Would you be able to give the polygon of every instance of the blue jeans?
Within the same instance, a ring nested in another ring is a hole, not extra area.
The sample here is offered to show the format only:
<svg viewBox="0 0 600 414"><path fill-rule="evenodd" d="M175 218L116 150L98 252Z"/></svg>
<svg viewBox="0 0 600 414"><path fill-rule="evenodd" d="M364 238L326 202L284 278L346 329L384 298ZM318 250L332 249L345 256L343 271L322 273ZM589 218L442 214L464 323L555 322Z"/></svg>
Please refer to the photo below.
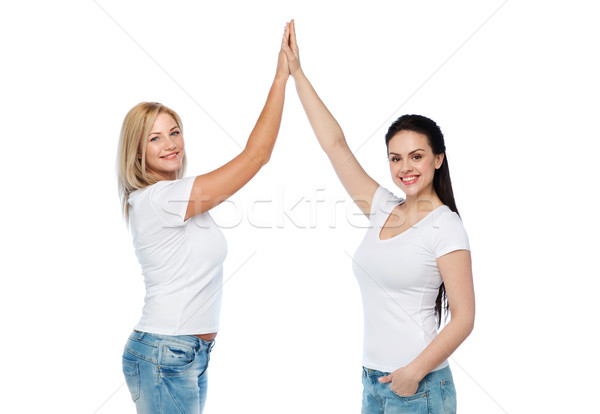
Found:
<svg viewBox="0 0 600 414"><path fill-rule="evenodd" d="M129 337L124 349L122 362L125 379L138 413L148 414L159 413L177 413L186 414L191 413L198 414L202 413L206 399L207 389L207 368L211 351L215 340L208 342L192 335L172 336L134 331Z"/></svg>
<svg viewBox="0 0 600 414"><path fill-rule="evenodd" d="M377 379L390 373L363 368L363 387L362 414L456 414L456 394L451 371L449 367L434 371L425 376L419 384L416 394L407 397L396 394L390 387L390 383L380 383Z"/></svg>

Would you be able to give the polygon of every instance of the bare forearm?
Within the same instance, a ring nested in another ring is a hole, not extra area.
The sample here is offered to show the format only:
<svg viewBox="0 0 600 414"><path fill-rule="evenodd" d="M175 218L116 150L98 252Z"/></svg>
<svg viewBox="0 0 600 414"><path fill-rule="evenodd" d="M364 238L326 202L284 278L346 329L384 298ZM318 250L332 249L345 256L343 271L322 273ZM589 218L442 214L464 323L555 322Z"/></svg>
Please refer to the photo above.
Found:
<svg viewBox="0 0 600 414"><path fill-rule="evenodd" d="M473 319L469 317L453 319L444 327L433 341L406 367L413 374L414 378L419 381L426 375L448 358L469 335L473 328Z"/></svg>
<svg viewBox="0 0 600 414"><path fill-rule="evenodd" d="M300 68L298 71L293 74L298 95L315 134L321 146L326 152L336 145L345 142L343 132L338 123L321 100L303 72Z"/></svg>
<svg viewBox="0 0 600 414"><path fill-rule="evenodd" d="M273 83L268 95L267 100L254 128L250 135L244 151L248 155L260 166L264 165L269 160L273 150L280 127L284 102L285 90L287 79L276 78Z"/></svg>

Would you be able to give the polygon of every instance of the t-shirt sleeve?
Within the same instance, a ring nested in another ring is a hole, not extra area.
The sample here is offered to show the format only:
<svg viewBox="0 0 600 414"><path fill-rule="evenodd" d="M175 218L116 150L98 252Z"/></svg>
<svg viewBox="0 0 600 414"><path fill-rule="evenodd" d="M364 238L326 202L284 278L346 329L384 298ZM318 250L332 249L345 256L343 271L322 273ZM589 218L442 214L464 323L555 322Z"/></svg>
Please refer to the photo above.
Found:
<svg viewBox="0 0 600 414"><path fill-rule="evenodd" d="M399 198L385 188L379 185L373 197L369 218L372 223L377 217L383 217L387 218L393 208L403 201L403 199Z"/></svg>
<svg viewBox="0 0 600 414"><path fill-rule="evenodd" d="M437 222L434 226L433 246L436 259L448 253L458 250L470 250L468 236L460 218L456 213L449 211L437 217Z"/></svg>
<svg viewBox="0 0 600 414"><path fill-rule="evenodd" d="M192 188L196 177L192 176L177 180L167 181L169 180L161 181L151 186L150 190L149 199L155 212L166 225L170 227L174 227L183 225Z"/></svg>

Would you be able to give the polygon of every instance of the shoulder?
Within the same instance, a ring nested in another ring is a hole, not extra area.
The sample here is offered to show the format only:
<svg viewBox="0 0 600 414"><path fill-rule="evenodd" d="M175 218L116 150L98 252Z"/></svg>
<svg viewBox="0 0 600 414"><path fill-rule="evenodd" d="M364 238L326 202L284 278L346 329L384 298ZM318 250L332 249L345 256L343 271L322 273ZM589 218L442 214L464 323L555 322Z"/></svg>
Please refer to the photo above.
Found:
<svg viewBox="0 0 600 414"><path fill-rule="evenodd" d="M194 182L196 177L192 176L174 180L163 180L142 189L137 190L130 195L130 204L133 208L133 213L141 215L146 219L152 216L159 216L168 226L179 226L185 224L185 214Z"/></svg>
<svg viewBox="0 0 600 414"><path fill-rule="evenodd" d="M187 201L196 177L194 176L173 180L162 180L141 189L132 192L129 197L131 203L135 203L136 201L149 196L152 201L160 201L165 198L167 202L180 201L183 197Z"/></svg>
<svg viewBox="0 0 600 414"><path fill-rule="evenodd" d="M405 200L402 198L397 196L386 188L380 185L377 189L374 197L378 197L382 200L388 201L392 201L398 203L402 202Z"/></svg>
<svg viewBox="0 0 600 414"><path fill-rule="evenodd" d="M435 255L438 257L451 251L458 250L470 250L468 236L462 221L459 215L451 210L448 206L443 205L434 211L432 218L432 238Z"/></svg>
<svg viewBox="0 0 600 414"><path fill-rule="evenodd" d="M370 218L371 220L378 215L384 214L389 215L394 208L399 204L403 203L404 199L397 196L387 189L385 187L379 186L374 194L372 203L371 208Z"/></svg>
<svg viewBox="0 0 600 414"><path fill-rule="evenodd" d="M162 189L176 189L185 188L193 184L197 176L190 176L174 180L162 180L148 187L155 191L159 191Z"/></svg>
<svg viewBox="0 0 600 414"><path fill-rule="evenodd" d="M447 205L442 205L433 211L432 215L434 220L434 226L437 222L440 226L449 226L451 227L456 226L463 227L463 223L462 220L458 214L450 209Z"/></svg>
<svg viewBox="0 0 600 414"><path fill-rule="evenodd" d="M132 206L138 203L148 192L148 191L152 185L139 189L133 191L129 194L128 203Z"/></svg>

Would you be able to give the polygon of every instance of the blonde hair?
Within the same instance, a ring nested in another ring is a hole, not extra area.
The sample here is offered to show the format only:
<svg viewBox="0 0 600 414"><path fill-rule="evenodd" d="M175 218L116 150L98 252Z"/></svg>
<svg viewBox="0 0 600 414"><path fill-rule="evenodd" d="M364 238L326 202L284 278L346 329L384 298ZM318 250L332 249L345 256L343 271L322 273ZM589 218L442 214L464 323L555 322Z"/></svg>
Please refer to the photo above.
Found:
<svg viewBox="0 0 600 414"><path fill-rule="evenodd" d="M173 110L159 103L153 102L142 102L131 109L126 116L122 125L118 148L116 165L118 180L119 195L121 200L122 212L129 225L129 197L132 192L156 183L160 180L146 171L146 152L147 142L146 138L149 134L158 114L166 113L173 117L181 131L183 132L181 119ZM178 180L184 176L187 163L185 153L182 162L182 168L175 173ZM141 147L141 157L137 157Z"/></svg>

